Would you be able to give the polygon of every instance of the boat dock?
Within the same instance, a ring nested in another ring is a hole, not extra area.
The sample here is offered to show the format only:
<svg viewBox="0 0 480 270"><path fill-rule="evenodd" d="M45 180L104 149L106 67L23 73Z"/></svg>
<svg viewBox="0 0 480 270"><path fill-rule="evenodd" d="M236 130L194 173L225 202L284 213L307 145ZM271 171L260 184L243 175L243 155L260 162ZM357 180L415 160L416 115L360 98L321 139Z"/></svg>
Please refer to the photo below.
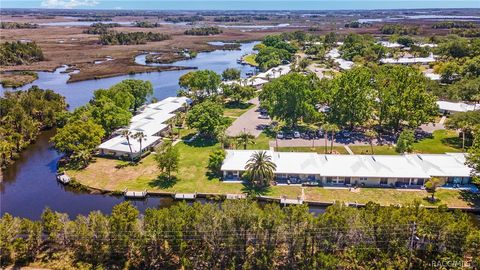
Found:
<svg viewBox="0 0 480 270"><path fill-rule="evenodd" d="M281 198L280 203L280 204L285 206L286 205L298 205L303 204L303 200L299 198L295 199L293 199Z"/></svg>
<svg viewBox="0 0 480 270"><path fill-rule="evenodd" d="M197 194L195 193L175 193L174 196L175 199L180 200L194 200L197 196Z"/></svg>
<svg viewBox="0 0 480 270"><path fill-rule="evenodd" d="M245 199L247 197L246 194L226 194L226 199L234 200L235 199Z"/></svg>
<svg viewBox="0 0 480 270"><path fill-rule="evenodd" d="M142 199L146 197L147 196L147 192L146 190L142 191L128 191L128 189L125 189L124 193L124 197L127 198Z"/></svg>

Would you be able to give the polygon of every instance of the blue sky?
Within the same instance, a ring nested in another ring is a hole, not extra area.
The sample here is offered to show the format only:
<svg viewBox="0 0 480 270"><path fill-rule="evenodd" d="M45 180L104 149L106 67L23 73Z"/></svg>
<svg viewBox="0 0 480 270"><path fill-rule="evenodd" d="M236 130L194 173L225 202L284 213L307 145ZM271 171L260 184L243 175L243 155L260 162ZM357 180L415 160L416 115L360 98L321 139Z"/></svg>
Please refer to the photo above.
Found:
<svg viewBox="0 0 480 270"><path fill-rule="evenodd" d="M448 1L426 0L371 0L367 1L357 0L293 0L289 1L285 0L248 0L244 1L232 0L209 0L207 1L195 0L90 0L0 0L0 7L5 8L56 8L79 9L139 9L170 10L318 10L375 9L402 9L425 8L480 8L480 0L452 0Z"/></svg>

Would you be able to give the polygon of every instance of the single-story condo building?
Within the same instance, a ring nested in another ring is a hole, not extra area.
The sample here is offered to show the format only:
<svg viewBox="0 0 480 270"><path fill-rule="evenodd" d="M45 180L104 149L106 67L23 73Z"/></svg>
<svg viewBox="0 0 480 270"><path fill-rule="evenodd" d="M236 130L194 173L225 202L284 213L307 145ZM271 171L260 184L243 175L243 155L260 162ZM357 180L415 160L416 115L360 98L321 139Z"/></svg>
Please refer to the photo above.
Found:
<svg viewBox="0 0 480 270"><path fill-rule="evenodd" d="M98 148L100 155L106 155L116 157L122 157L135 158L140 157L142 153L158 144L161 140L161 133L168 130L169 126L167 122L175 116L177 112L182 110L192 102L187 97L170 97L163 100L144 106L141 112L131 118L130 125L122 129L115 131L113 137L99 145ZM127 128L131 134L128 139L120 134ZM144 138L135 138L136 133L143 133Z"/></svg>
<svg viewBox="0 0 480 270"><path fill-rule="evenodd" d="M277 152L266 150L272 161L276 166L275 175L275 181L280 184L306 184L339 185L386 186L423 186L426 181L433 177L438 177L446 184L468 184L471 180L472 169L465 164L465 154L461 153L431 154L380 155L327 155L308 152ZM261 150L226 150L226 156L221 168L224 181L239 181L245 171L245 166L254 153Z"/></svg>
<svg viewBox="0 0 480 270"><path fill-rule="evenodd" d="M464 112L478 110L480 109L480 104L469 104L461 102L460 102L439 101L436 102L439 108L440 113L443 114L451 114L460 112Z"/></svg>

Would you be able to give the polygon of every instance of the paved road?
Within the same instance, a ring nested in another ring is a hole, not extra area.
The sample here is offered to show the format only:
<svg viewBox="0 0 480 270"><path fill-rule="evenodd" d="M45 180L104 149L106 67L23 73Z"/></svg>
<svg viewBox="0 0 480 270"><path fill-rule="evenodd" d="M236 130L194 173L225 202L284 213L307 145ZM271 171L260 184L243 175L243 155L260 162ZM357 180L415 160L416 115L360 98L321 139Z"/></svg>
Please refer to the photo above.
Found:
<svg viewBox="0 0 480 270"><path fill-rule="evenodd" d="M249 101L250 103L254 104L254 107L243 114L235 120L232 124L227 130L227 136L237 136L244 132L248 133L256 137L258 137L264 128L271 123L271 119L262 119L258 118L259 114L258 110L259 106L259 101L257 97Z"/></svg>

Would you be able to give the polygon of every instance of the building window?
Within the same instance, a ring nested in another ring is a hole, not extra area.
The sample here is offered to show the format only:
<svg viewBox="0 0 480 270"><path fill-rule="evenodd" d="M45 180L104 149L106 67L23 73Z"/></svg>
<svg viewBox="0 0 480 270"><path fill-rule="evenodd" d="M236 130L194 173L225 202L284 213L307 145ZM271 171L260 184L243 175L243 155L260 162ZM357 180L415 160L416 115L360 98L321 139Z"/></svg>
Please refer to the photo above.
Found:
<svg viewBox="0 0 480 270"><path fill-rule="evenodd" d="M380 184L383 185L387 185L388 183L388 179L386 178L381 178L380 180Z"/></svg>
<svg viewBox="0 0 480 270"><path fill-rule="evenodd" d="M360 181L367 181L367 177L360 177Z"/></svg>
<svg viewBox="0 0 480 270"><path fill-rule="evenodd" d="M327 183L332 183L332 177L327 177L326 180Z"/></svg>

